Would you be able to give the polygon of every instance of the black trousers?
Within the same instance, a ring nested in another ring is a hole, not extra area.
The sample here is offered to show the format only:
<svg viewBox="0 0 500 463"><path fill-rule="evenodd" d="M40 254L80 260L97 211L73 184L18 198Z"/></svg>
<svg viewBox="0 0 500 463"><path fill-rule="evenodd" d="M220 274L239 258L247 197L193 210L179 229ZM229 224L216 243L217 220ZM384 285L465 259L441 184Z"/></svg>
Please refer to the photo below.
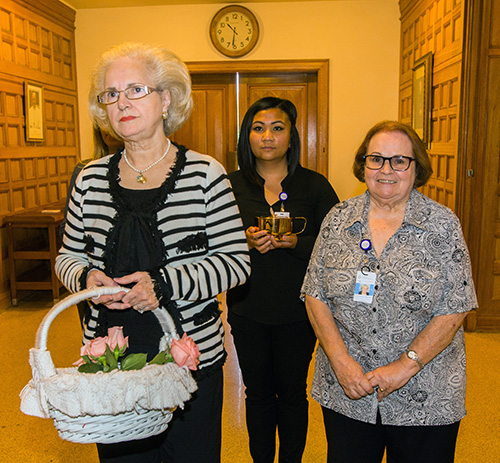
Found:
<svg viewBox="0 0 500 463"><path fill-rule="evenodd" d="M279 325L265 325L230 312L228 317L246 390L246 420L250 445L250 452L255 463L273 463L276 451L276 429L279 437L279 463L296 463L301 462L307 436L308 418L307 381L308 369L316 341L314 333L308 321Z"/></svg>
<svg viewBox="0 0 500 463"><path fill-rule="evenodd" d="M449 425L437 426L398 426L382 425L379 415L376 424L371 424L352 419L326 408L322 407L328 446L328 456L327 463L378 463L382 461L385 448L387 452L387 463L453 463L457 436L459 428L460 421Z"/></svg>
<svg viewBox="0 0 500 463"><path fill-rule="evenodd" d="M223 386L222 366L218 371L199 381L197 390L185 405L183 410L178 408L164 433L145 439L113 444L97 444L100 463L220 463Z"/></svg>

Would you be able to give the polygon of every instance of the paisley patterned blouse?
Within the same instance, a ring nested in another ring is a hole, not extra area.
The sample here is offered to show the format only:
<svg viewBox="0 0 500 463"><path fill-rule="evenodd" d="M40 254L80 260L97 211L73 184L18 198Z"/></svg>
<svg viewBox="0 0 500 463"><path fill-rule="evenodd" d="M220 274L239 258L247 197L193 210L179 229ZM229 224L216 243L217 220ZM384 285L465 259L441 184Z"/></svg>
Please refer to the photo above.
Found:
<svg viewBox="0 0 500 463"><path fill-rule="evenodd" d="M344 201L333 208L325 218L312 255L302 289L302 295L307 294L327 304L331 310L350 354L367 372L397 359L433 317L468 311L477 307L477 303L468 253L458 218L447 208L430 199L414 189L408 202L403 223L390 239L378 258L372 248L365 253L360 247L361 240L370 238L368 222L369 193ZM463 328L460 328L450 345L434 358L404 386L378 403L376 393L357 400L348 399L339 383L322 348L318 348L312 395L321 405L356 420L375 424L378 410L383 424L405 426L450 424L465 417L465 352ZM376 275L373 298L371 303L353 301L357 273L365 265Z"/></svg>

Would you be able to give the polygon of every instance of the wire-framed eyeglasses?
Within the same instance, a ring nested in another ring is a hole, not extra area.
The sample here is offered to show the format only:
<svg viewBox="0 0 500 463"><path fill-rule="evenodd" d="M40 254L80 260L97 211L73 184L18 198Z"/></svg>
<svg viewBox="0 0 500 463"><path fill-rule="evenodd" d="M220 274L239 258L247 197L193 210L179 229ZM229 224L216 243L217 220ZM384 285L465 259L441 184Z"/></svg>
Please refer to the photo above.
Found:
<svg viewBox="0 0 500 463"><path fill-rule="evenodd" d="M119 96L122 91L129 100L135 100L143 98L152 93L159 90L145 85L133 85L123 90L106 90L98 94L97 98L98 102L105 105L109 105L115 103L119 100Z"/></svg>
<svg viewBox="0 0 500 463"><path fill-rule="evenodd" d="M378 170L382 169L386 161L388 161L391 168L395 171L399 172L408 170L410 166L412 161L415 161L415 159L411 157L405 156L401 156L386 157L376 154L370 155L364 155L365 165L367 169L374 170Z"/></svg>

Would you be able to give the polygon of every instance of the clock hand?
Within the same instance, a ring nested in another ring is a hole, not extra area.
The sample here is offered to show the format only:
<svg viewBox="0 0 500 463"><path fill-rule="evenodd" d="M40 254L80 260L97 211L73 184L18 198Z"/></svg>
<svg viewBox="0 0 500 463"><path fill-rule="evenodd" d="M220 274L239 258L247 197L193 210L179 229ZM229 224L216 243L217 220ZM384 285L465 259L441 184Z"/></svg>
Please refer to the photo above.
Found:
<svg viewBox="0 0 500 463"><path fill-rule="evenodd" d="M234 34L238 35L238 33L237 33L235 28L234 28L229 24L228 23L228 27L232 30Z"/></svg>

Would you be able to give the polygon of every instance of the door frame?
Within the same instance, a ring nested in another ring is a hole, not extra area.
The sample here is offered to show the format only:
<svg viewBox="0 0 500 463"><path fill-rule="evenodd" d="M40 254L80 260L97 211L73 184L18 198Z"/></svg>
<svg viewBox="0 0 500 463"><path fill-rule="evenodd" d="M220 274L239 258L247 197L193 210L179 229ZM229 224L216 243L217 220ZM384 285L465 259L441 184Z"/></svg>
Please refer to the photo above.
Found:
<svg viewBox="0 0 500 463"><path fill-rule="evenodd" d="M191 74L222 74L226 73L257 74L267 73L271 74L304 73L316 74L317 78L317 134L317 171L321 173L328 178L329 102L329 59L312 59L308 60L259 60L247 61L243 60L233 61L197 61L185 62Z"/></svg>

